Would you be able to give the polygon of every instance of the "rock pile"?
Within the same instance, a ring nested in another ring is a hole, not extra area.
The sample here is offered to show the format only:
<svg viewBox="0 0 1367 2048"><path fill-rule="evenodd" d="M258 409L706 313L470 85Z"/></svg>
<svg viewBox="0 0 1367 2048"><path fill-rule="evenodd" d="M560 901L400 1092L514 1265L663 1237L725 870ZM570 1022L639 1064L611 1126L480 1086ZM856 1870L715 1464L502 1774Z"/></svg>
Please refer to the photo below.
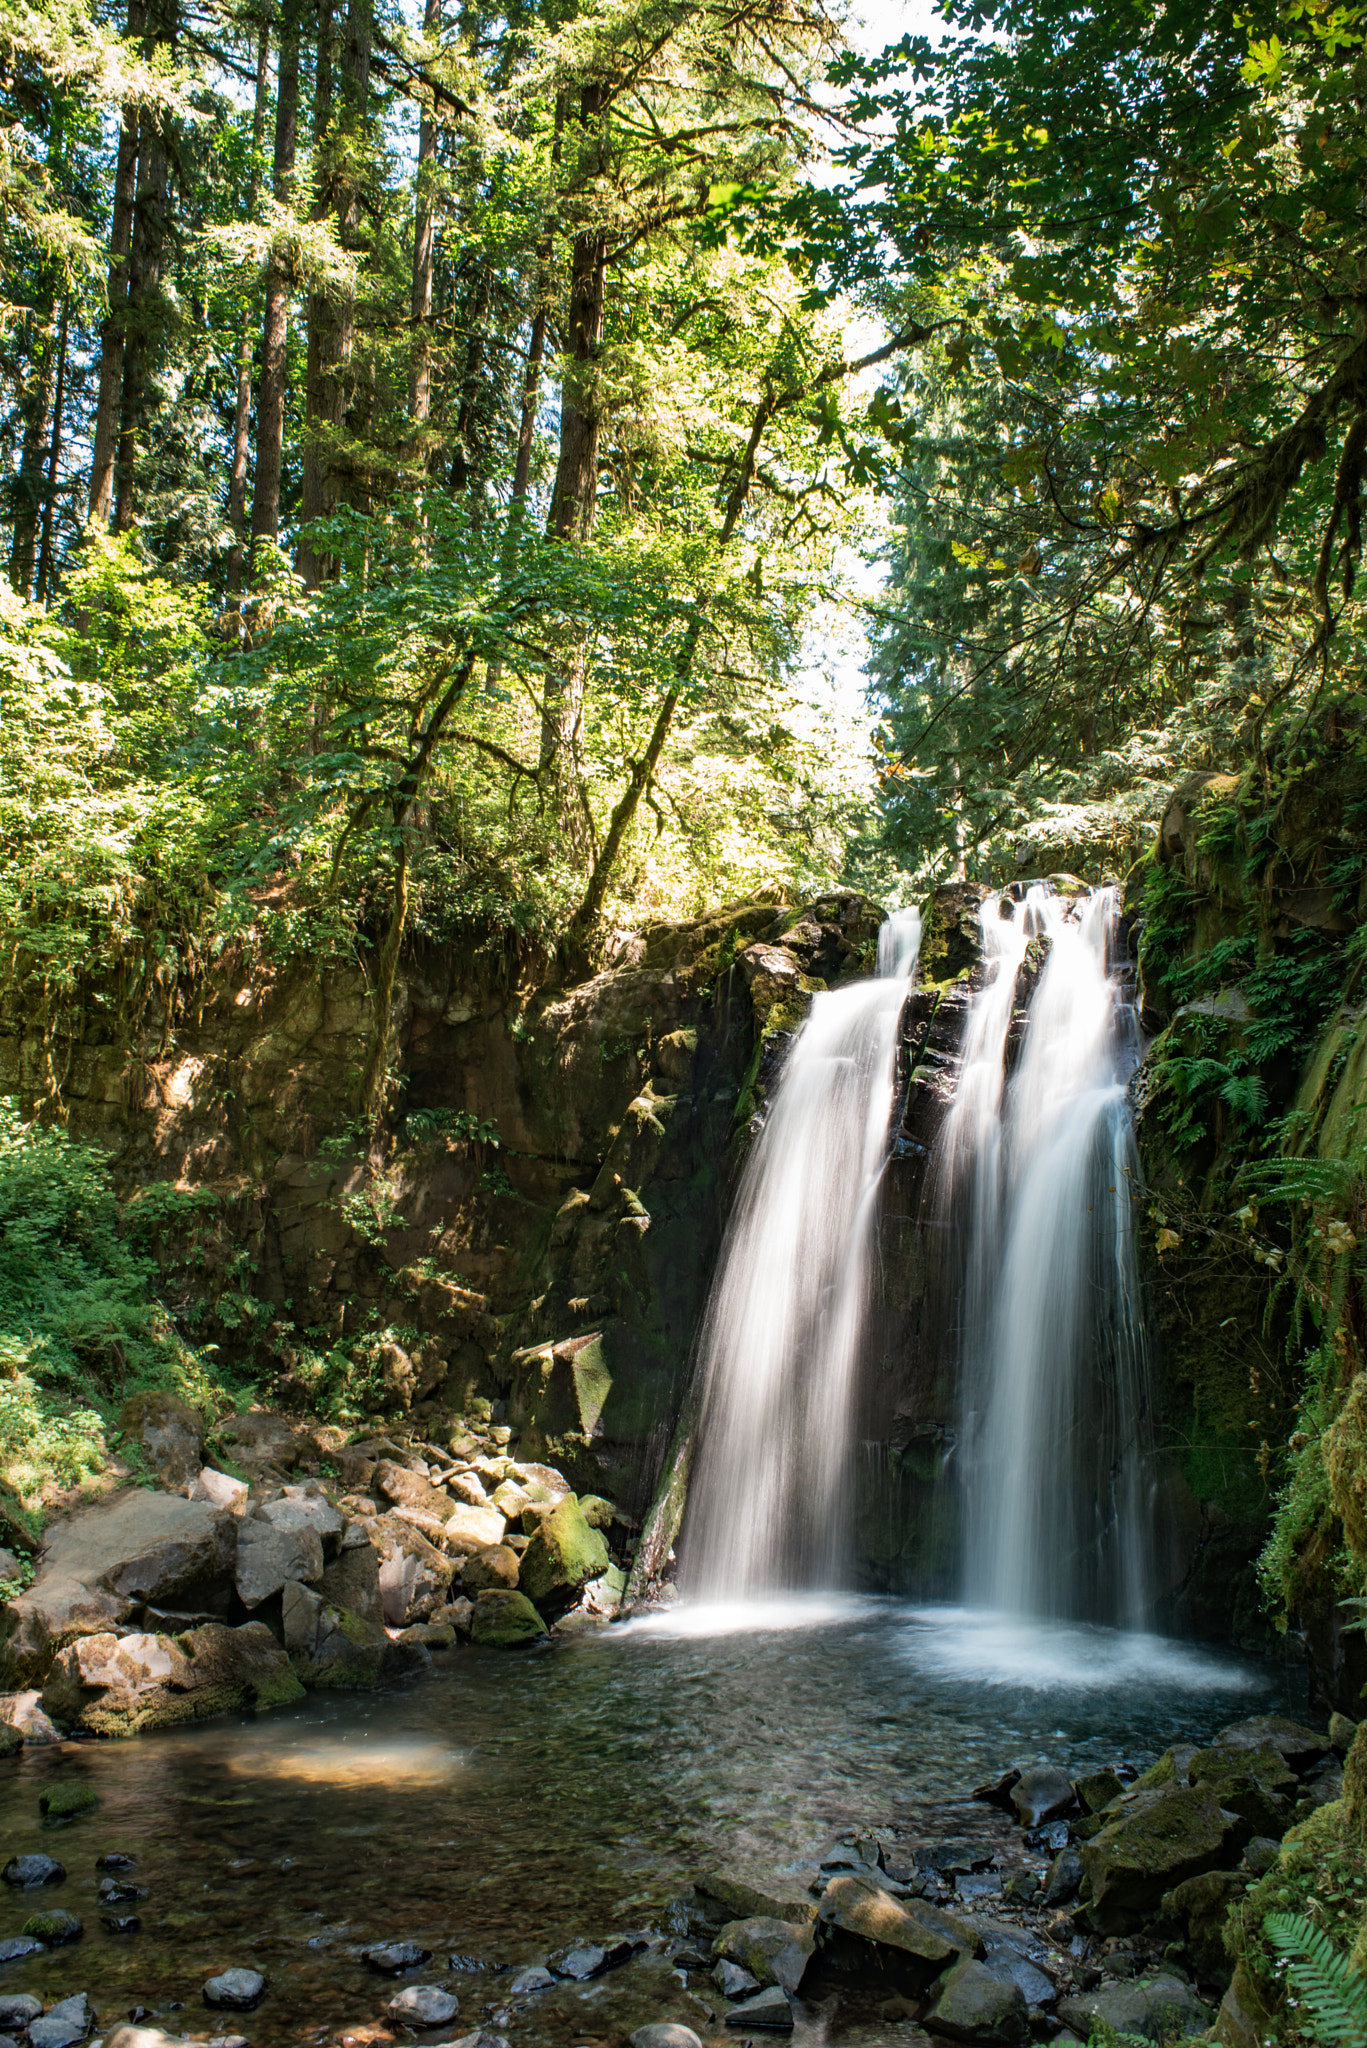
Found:
<svg viewBox="0 0 1367 2048"><path fill-rule="evenodd" d="M1 1754L55 1739L64 1727L120 1736L226 1712L260 1711L301 1697L305 1687L368 1687L418 1668L462 1636L499 1648L540 1640L552 1629L591 1626L614 1613L623 1593L626 1529L610 1501L576 1496L556 1469L511 1455L511 1429L484 1416L457 1425L444 1446L399 1432L336 1448L326 1470L292 1478L289 1465L299 1441L286 1420L256 1413L234 1420L250 1480L200 1464L186 1476L180 1435L173 1470L182 1481L178 1493L128 1489L78 1513L49 1531L33 1583L4 1609L0 1659Z"/></svg>

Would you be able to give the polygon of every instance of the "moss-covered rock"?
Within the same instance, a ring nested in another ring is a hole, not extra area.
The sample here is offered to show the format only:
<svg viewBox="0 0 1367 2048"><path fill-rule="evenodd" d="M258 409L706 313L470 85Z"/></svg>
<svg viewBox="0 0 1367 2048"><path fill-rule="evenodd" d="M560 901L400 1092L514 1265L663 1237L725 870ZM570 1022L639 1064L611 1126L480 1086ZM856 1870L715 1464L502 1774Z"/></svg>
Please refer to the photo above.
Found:
<svg viewBox="0 0 1367 2048"><path fill-rule="evenodd" d="M1090 1891L1087 1897L1089 1921L1099 1932L1110 1935L1134 1930L1159 1905L1165 1891L1216 1866L1224 1855L1232 1824L1222 1812L1216 1794L1207 1787L1173 1785L1135 1794L1133 1802L1091 1840L1083 1843L1079 1852Z"/></svg>
<svg viewBox="0 0 1367 2048"><path fill-rule="evenodd" d="M54 1785L39 1796L40 1811L52 1820L69 1819L96 1809L100 1803L100 1796L92 1787L78 1784Z"/></svg>
<svg viewBox="0 0 1367 2048"><path fill-rule="evenodd" d="M930 2032L963 2042L1020 2044L1029 2038L1028 2008L1023 1992L1008 1976L1000 1975L974 1959L965 1957L950 1968L941 1979L924 2025Z"/></svg>
<svg viewBox="0 0 1367 2048"><path fill-rule="evenodd" d="M284 1649L262 1622L250 1622L237 1629L210 1623L179 1636L98 1634L81 1638L58 1654L42 1695L44 1709L58 1720L107 1736L123 1736L231 1712L264 1711L302 1699L305 1693Z"/></svg>
<svg viewBox="0 0 1367 2048"><path fill-rule="evenodd" d="M472 1641L482 1646L500 1648L516 1647L546 1636L548 1632L546 1625L529 1599L519 1591L487 1591L480 1594L475 1603L470 1625Z"/></svg>
<svg viewBox="0 0 1367 2048"><path fill-rule="evenodd" d="M41 1941L48 1946L64 1945L80 1938L83 1933L83 1924L79 1917L63 1909L47 1909L29 1916L20 1930L23 1935Z"/></svg>
<svg viewBox="0 0 1367 2048"><path fill-rule="evenodd" d="M900 1901L861 1875L834 1877L822 1897L816 1925L814 1962L832 1970L922 1994L961 1957L978 1953L982 1941L968 1924L922 1901Z"/></svg>
<svg viewBox="0 0 1367 2048"><path fill-rule="evenodd" d="M713 1943L713 1956L738 1964L749 1972L759 1984L779 1984L787 1992L796 1993L815 1943L811 1928L781 1918L760 1916L728 1922L720 1931Z"/></svg>
<svg viewBox="0 0 1367 2048"><path fill-rule="evenodd" d="M604 1571L609 1563L608 1547L600 1530L589 1525L575 1496L567 1495L542 1518L523 1555L519 1567L519 1586L528 1599L539 1604L555 1603Z"/></svg>

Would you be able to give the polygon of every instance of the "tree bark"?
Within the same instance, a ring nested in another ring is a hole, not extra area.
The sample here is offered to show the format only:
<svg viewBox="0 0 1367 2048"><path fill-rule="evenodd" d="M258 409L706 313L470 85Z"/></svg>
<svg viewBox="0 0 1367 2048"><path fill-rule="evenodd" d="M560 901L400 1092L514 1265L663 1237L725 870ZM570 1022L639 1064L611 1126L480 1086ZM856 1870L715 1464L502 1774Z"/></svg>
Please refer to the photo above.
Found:
<svg viewBox="0 0 1367 2048"><path fill-rule="evenodd" d="M13 590L27 599L33 590L57 349L52 299L48 296L45 308L36 309L32 323L33 343L28 372L20 397L19 409L23 424L19 468L15 481L14 520L11 541L10 579ZM50 277L43 285L45 295L50 289Z"/></svg>
<svg viewBox="0 0 1367 2048"><path fill-rule="evenodd" d="M164 310L161 282L167 215L169 166L163 115L144 108L139 125L136 192L128 270L122 388L119 415L119 441L114 467L114 531L130 531L135 515L137 459L146 424L151 366ZM177 31L176 0L168 0L166 15L155 39L174 47Z"/></svg>
<svg viewBox="0 0 1367 2048"><path fill-rule="evenodd" d="M431 325L435 239L435 211L432 179L435 168L437 126L433 108L424 102L420 119L418 159L415 186L415 214L411 301L413 343L409 387L409 415L419 431L431 415ZM434 42L440 39L442 24L442 0L425 0L424 35Z"/></svg>
<svg viewBox="0 0 1367 2048"><path fill-rule="evenodd" d="M250 300L244 309L238 353L233 452L229 485L228 514L234 537L227 564L227 589L236 596L241 592L247 528L246 489L252 385L254 308ZM255 220L260 207L260 162L269 79L269 27L263 18L258 33L252 136L252 154L247 211L249 220Z"/></svg>
<svg viewBox="0 0 1367 2048"><path fill-rule="evenodd" d="M257 441L251 526L252 542L278 540L285 409L290 278L281 259L273 249L267 265L262 337L262 362L257 414ZM281 22L271 196L280 207L293 203L297 149L300 76L300 24L298 0L285 0Z"/></svg>
<svg viewBox="0 0 1367 2048"><path fill-rule="evenodd" d="M54 575L55 508L59 479L67 365L70 300L64 294L59 326L56 379L43 506L41 539L36 596L38 603L46 605L50 599Z"/></svg>
<svg viewBox="0 0 1367 2048"><path fill-rule="evenodd" d="M124 106L118 141L109 242L108 311L101 328L101 347L88 508L90 520L104 527L110 519L123 375L128 268L135 197L140 119L137 107ZM144 35L146 19L145 0L128 0L127 33L130 40Z"/></svg>
<svg viewBox="0 0 1367 2048"><path fill-rule="evenodd" d="M328 515L357 496L355 466L345 446L350 366L354 346L355 294L348 289L334 301L326 294L314 294L310 301L310 346L302 517L305 524ZM334 135L323 137L323 181L319 195L320 217L335 212L341 248L354 251L359 247L360 195L358 172L361 139L367 123L372 30L371 0L348 0L338 117ZM306 539L299 548L298 565L306 587L315 587L333 573L332 560Z"/></svg>

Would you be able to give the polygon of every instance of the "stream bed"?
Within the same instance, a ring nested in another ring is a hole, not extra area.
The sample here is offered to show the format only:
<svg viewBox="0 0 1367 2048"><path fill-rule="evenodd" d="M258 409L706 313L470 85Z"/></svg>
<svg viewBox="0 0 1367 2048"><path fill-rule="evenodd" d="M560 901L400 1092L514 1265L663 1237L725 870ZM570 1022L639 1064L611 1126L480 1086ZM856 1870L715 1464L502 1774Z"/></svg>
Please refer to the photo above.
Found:
<svg viewBox="0 0 1367 2048"><path fill-rule="evenodd" d="M700 1870L721 1868L759 1885L803 1872L840 1833L872 1825L910 1843L953 1832L985 1811L968 1805L970 1788L1014 1763L1045 1757L1075 1772L1125 1760L1141 1767L1176 1740L1205 1740L1227 1721L1263 1711L1305 1714L1301 1676L1185 1645L1091 1629L996 1624L988 1617L882 1599L813 1599L724 1611L687 1607L524 1654L457 1650L408 1687L383 1694L324 1694L256 1721L228 1719L121 1743L73 1742L2 1764L0 1860L37 1849L59 1857L69 1872L61 1886L0 1897L0 1940L15 1934L31 1911L61 1905L85 1922L81 1941L0 1971L0 1991L34 1991L46 2002L84 1989L106 2030L138 2006L169 2033L243 2032L256 2048L333 2039L388 2039L382 2016L395 1985L366 1968L360 1951L381 1941L418 1941L433 1959L397 1982L437 1984L459 1994L461 2018L438 2033L442 2041L492 2023L519 2048L619 2041L646 2018L679 2017L700 2028L706 1977L681 1978L660 1946L595 1983L513 1998L508 1967L535 1964L566 1942L634 1929L671 1933L670 1903ZM139 1930L116 1936L101 1925L96 1856L120 1850L136 1857ZM216 1972L244 1965L265 1971L270 1989L255 2013L223 2018L205 2011L200 1988ZM98 1810L58 1828L41 1822L39 1796L54 1783L88 1785L101 1796ZM797 2042L856 2039L825 2019L799 2028Z"/></svg>

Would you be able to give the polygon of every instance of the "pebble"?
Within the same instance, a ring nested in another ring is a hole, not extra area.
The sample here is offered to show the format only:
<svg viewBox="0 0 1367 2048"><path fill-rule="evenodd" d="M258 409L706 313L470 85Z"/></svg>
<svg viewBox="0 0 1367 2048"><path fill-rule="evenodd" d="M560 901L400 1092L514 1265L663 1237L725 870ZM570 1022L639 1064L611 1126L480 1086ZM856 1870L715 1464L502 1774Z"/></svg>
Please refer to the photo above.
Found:
<svg viewBox="0 0 1367 2048"><path fill-rule="evenodd" d="M389 2002L386 2009L389 2019L412 2027L425 2028L445 2025L455 2017L460 2007L457 1996L432 1986L408 1986Z"/></svg>
<svg viewBox="0 0 1367 2048"><path fill-rule="evenodd" d="M378 1945L362 1951L362 1960L372 1969L381 1974L394 1975L419 1967L431 1959L431 1952L415 1943L405 1942Z"/></svg>
<svg viewBox="0 0 1367 2048"><path fill-rule="evenodd" d="M267 1979L257 1971L241 1968L231 1968L205 1982L202 1991L203 2003L212 2008L239 2011L251 2011L259 2004L267 1989Z"/></svg>
<svg viewBox="0 0 1367 2048"><path fill-rule="evenodd" d="M17 1888L30 1888L60 1882L66 1877L66 1869L56 1858L43 1854L27 1854L11 1858L0 1872L0 1877L5 1883Z"/></svg>

